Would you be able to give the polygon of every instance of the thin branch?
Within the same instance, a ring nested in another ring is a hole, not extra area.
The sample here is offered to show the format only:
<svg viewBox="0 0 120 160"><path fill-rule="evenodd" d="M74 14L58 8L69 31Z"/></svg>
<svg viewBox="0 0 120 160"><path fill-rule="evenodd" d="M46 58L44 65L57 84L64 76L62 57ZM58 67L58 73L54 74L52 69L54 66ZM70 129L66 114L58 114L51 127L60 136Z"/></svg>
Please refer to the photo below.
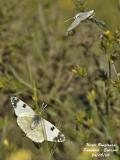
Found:
<svg viewBox="0 0 120 160"><path fill-rule="evenodd" d="M12 73L17 80L22 84L31 89L32 89L32 86L21 78L10 64L9 67L9 68Z"/></svg>

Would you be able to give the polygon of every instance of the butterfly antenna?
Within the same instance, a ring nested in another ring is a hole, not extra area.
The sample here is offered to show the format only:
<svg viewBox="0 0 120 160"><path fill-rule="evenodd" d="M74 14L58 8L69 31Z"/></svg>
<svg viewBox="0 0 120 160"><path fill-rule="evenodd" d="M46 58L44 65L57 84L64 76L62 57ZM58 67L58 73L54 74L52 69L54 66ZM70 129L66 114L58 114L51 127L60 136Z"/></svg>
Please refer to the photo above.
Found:
<svg viewBox="0 0 120 160"><path fill-rule="evenodd" d="M75 17L72 17L68 19L63 22L68 22L70 20L74 18Z"/></svg>
<svg viewBox="0 0 120 160"><path fill-rule="evenodd" d="M44 110L47 106L48 105L43 102L42 104L42 108L41 112L44 111Z"/></svg>

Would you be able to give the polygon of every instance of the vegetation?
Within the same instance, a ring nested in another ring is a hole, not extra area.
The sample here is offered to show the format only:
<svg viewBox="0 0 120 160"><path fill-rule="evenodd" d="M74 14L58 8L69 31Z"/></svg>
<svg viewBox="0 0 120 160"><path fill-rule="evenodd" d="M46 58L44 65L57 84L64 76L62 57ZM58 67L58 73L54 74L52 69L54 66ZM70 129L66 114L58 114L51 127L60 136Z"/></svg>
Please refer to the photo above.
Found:
<svg viewBox="0 0 120 160"><path fill-rule="evenodd" d="M87 0L56 0L46 0L42 1L34 0L8 0L0 0L0 160L14 160L17 156L17 160L67 160L92 160L91 153L82 151L87 143L96 144L100 143L107 144L115 144L120 147L120 76L119 72L120 44L120 31L119 24L120 13L118 3L113 0L99 1ZM31 140L26 137L17 125L13 109L10 102L10 96L15 95L27 103L36 111L40 112L42 102L48 103L48 108L43 112L43 117L57 126L64 134L67 140L63 143L57 143L45 142L41 144L38 150ZM72 35L65 37L65 33L71 21L64 23L65 19L74 16L77 12L94 9L97 18L105 21L107 25L107 29L89 21L82 22ZM120 160L120 152L110 152L109 160Z"/></svg>

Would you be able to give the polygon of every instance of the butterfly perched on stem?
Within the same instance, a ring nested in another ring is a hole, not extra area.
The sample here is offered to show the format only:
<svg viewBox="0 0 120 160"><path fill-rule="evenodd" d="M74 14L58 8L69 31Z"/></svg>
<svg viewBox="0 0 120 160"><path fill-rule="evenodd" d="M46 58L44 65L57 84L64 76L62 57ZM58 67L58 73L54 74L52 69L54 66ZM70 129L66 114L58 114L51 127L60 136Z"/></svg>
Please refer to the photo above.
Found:
<svg viewBox="0 0 120 160"><path fill-rule="evenodd" d="M14 96L12 97L11 98L11 102L13 106L15 113L17 117L17 123L18 125L26 135L26 137L30 138L33 142L40 143L42 143L44 140L54 142L63 142L65 141L65 137L53 124L48 121L44 119L39 115L34 112L33 109L21 100Z"/></svg>

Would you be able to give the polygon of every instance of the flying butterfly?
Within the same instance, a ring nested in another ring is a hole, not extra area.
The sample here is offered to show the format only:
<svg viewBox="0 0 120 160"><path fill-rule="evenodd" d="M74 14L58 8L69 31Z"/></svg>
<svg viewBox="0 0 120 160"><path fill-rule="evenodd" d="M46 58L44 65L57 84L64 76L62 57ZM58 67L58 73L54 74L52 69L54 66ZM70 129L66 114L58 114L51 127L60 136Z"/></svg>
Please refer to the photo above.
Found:
<svg viewBox="0 0 120 160"><path fill-rule="evenodd" d="M12 97L11 98L11 102L13 106L15 113L15 114L17 117L17 123L18 125L22 130L25 133L26 137L30 138L33 142L37 143L41 143L46 140L46 141L57 142L63 142L65 141L65 137L53 124L48 121L44 119L39 115L34 112L33 109L21 100L19 99L15 96L14 96Z"/></svg>
<svg viewBox="0 0 120 160"><path fill-rule="evenodd" d="M67 33L67 35L77 27L82 21L87 20L88 20L96 24L97 25L107 28L107 27L104 21L96 19L94 16L95 15L95 11L93 10L89 10L91 11L81 12L77 13L73 18L74 18L74 20L67 30L66 35ZM69 20L68 18L67 22Z"/></svg>
<svg viewBox="0 0 120 160"><path fill-rule="evenodd" d="M82 12L80 12L73 17L74 19L74 20L67 30L67 34L68 33L75 29L80 23L81 22L85 20L94 16L94 10L90 10L92 11Z"/></svg>

